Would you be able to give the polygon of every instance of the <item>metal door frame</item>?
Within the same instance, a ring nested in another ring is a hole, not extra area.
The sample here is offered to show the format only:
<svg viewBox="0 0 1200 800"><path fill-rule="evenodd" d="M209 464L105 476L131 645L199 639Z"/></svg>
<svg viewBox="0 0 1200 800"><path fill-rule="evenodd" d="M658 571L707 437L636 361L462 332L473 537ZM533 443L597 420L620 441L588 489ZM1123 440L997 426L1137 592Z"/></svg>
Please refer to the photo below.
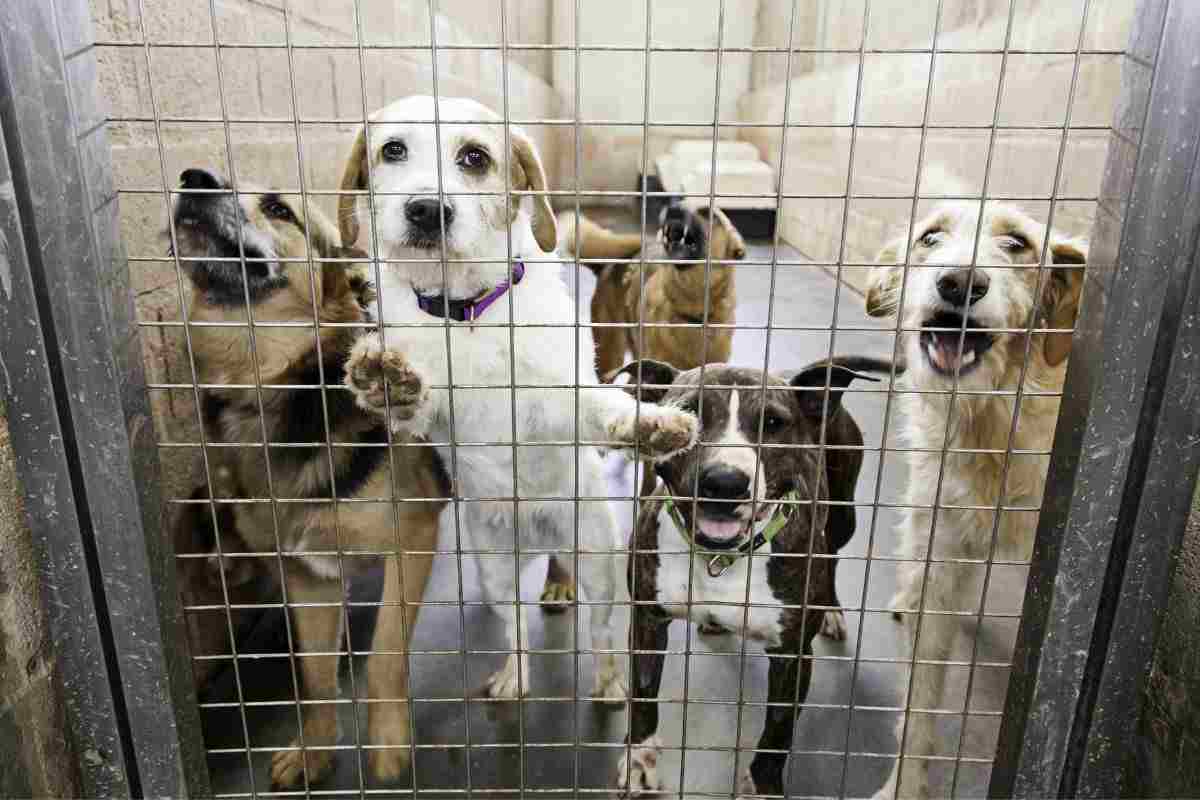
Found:
<svg viewBox="0 0 1200 800"><path fill-rule="evenodd" d="M86 795L199 796L208 794L208 778L173 572L173 548L161 528L158 465L118 216L87 0L10 0L0 5L0 363L15 454L35 543L82 788ZM1200 5L1192 0L1141 0L1126 56L1080 320L1072 355L990 791L993 796L1118 796L1136 772L1138 749L1128 747L1130 719L1136 719L1142 677L1148 673L1172 568L1200 466L1200 422L1190 390L1200 379L1200 279L1200 73L1193 46L1200 38Z"/></svg>

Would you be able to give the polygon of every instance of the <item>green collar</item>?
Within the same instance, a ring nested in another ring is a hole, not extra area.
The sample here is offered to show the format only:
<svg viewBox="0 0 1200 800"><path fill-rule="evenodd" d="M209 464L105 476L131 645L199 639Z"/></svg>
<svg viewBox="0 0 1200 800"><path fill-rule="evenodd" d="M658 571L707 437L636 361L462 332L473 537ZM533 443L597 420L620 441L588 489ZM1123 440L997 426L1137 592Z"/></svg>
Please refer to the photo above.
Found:
<svg viewBox="0 0 1200 800"><path fill-rule="evenodd" d="M706 554L711 553L707 566L708 574L714 578L721 577L740 557L757 550L765 544L770 543L788 521L794 506L791 502L779 505L766 526L751 538L741 543L736 549L725 551L717 551L707 550L697 545L683 517L671 499L667 498L664 502L664 506L680 533L693 549ZM799 491L794 489L781 497L781 501L795 501L799 499Z"/></svg>

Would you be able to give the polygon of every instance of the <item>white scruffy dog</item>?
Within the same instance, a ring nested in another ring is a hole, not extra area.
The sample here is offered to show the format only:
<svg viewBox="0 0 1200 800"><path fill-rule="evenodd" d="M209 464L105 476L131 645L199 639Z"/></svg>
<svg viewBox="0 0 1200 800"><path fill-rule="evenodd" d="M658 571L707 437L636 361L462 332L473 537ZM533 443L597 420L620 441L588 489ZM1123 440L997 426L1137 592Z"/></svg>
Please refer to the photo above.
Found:
<svg viewBox="0 0 1200 800"><path fill-rule="evenodd" d="M890 243L879 255L868 282L867 311L874 316L899 316L907 368L897 396L909 469L900 539L899 589L891 607L902 613L910 643L920 633L906 727L902 716L904 781L899 759L875 800L930 796L929 757L956 752L955 742L938 742L935 710L946 710L947 664L963 622L952 612L978 614L983 560L1029 560L1036 530L1037 513L1011 510L1040 508L1049 458L1020 451L1046 452L1052 444L1083 281L1088 243L1050 230L1015 206L989 202L981 213L979 202L951 201L937 204L910 234ZM1018 423L1014 429L1018 384L1024 381ZM1003 452L1015 449L1007 464ZM1006 508L997 523L996 508Z"/></svg>
<svg viewBox="0 0 1200 800"><path fill-rule="evenodd" d="M556 263L550 263L556 240L555 221L546 195L506 195L506 189L545 191L544 169L529 137L485 107L468 99L416 96L398 100L375 114L357 140L343 176L342 190L373 189L373 233L363 245L377 245L380 260L379 313L387 328L385 342L375 333L360 339L349 361L347 382L364 408L380 413L389 413L392 426L438 443L448 467L454 466L463 549L511 555L477 557L484 597L503 618L513 653L486 684L491 697L515 698L528 692L528 627L514 606L517 570L531 559L529 549L579 549L579 584L591 604L590 626L596 660L594 696L615 702L625 698L626 684L614 653L611 619L616 583L618 532L610 507L598 449L577 442L640 448L644 456L661 459L693 445L698 429L696 417L680 410L639 404L622 389L597 386L591 331L576 327L577 311ZM357 240L362 193L342 195L339 216L344 244ZM456 526L453 507L442 515L443 542L452 540ZM523 277L504 293L503 286L523 268ZM512 555L516 544L522 552L520 563Z"/></svg>

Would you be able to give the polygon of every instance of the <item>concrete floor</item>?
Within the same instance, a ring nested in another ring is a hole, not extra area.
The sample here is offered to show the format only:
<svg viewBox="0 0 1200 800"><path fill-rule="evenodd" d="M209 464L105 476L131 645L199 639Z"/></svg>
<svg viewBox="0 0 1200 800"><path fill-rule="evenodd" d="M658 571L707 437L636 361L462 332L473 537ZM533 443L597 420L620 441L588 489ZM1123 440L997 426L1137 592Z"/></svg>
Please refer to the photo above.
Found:
<svg viewBox="0 0 1200 800"><path fill-rule="evenodd" d="M497 654L460 655L460 650L498 650L507 646L493 613L485 607L427 606L421 614L412 649L443 653L412 656L417 753L414 772L397 787L458 794L469 789L502 796L519 796L519 787L559 796L609 793L625 731L625 714L581 701L591 686L591 657L561 653L532 656L532 699L519 704L479 701L479 688L503 658ZM842 555L837 584L851 634L844 644L818 637L813 680L807 706L798 720L787 790L795 796L867 796L881 786L892 760L875 754L896 753L893 708L903 705L907 673L900 664L856 660L905 656L901 626L884 611L860 611L885 608L894 590L894 564L866 561L867 552L893 553L893 512L871 513L871 501L898 501L906 472L899 456L890 453L880 471L878 453L868 453L858 488L859 530ZM671 648L691 653L668 658L660 697L683 699L685 675L688 699L727 701L728 705L672 703L662 705L660 732L667 747L754 747L762 727L762 707L736 705L739 681L746 701L765 701L767 663L757 646L747 647L743 661L736 637L704 637L678 623L672 626ZM818 267L778 266L772 304L769 267L741 266L737 278L739 325L764 326L771 306L775 326L837 326L834 352L891 356L893 338L862 312L862 298ZM665 751L659 766L669 792L731 793L734 753ZM795 369L830 353L829 330L771 331L768 363L772 370ZM296 732L295 708L287 705L247 708L246 723L253 748L285 746ZM286 659L248 661L241 672L247 700L289 700L293 697ZM533 648L569 651L577 640L587 649L586 621L576 635L573 614L548 617L535 608L530 612ZM252 782L245 752L209 756L214 789L218 793L249 791ZM844 401L862 426L868 446L879 447L884 427L884 394L852 393ZM245 747L238 709L206 710L205 732L209 748ZM1008 669L976 669L970 706L973 711L1001 710ZM1015 619L987 620L979 632L979 661L1005 661L1015 635ZM999 728L998 716L969 716L962 751L965 757L990 758ZM1021 599L1023 574L996 570L988 600L989 611L1014 611ZM459 569L450 555L437 562L426 600L457 600ZM357 792L362 784L355 750L340 751L335 776L315 789ZM734 363L763 365L767 332L741 329L734 335ZM957 778L957 796L985 796L989 770L986 764L962 763ZM353 745L366 724L362 705L357 727L351 706L342 705L342 745ZM536 604L545 572L541 562L521 578L522 600ZM370 612L361 608L351 615L351 633L358 649L369 641ZM610 462L613 494L632 494L632 469ZM281 626L267 623L251 650L279 652ZM268 789L269 751L253 754L253 786L260 792ZM363 681L363 659L343 666L342 698L353 697L352 684ZM954 755L961 726L960 716L944 720L944 754ZM231 673L211 689L205 700L236 700ZM952 670L951 700L961 709L968 670ZM465 599L478 599L473 563L461 565ZM934 764L935 788L949 794L952 765ZM580 284L581 319L586 319L593 278L585 269ZM355 597L368 600L378 590L378 579L356 586ZM748 260L770 259L770 245L751 244ZM623 525L630 525L632 503L614 503ZM969 635L954 656L970 658ZM786 249L779 258L796 259L801 255ZM856 388L879 389L883 384L860 384ZM520 752L522 726L527 748Z"/></svg>

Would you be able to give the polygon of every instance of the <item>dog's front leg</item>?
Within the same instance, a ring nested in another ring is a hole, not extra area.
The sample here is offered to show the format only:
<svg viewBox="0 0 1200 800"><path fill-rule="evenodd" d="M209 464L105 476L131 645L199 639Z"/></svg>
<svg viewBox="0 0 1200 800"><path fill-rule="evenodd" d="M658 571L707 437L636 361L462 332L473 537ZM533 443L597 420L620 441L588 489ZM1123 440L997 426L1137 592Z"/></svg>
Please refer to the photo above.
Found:
<svg viewBox="0 0 1200 800"><path fill-rule="evenodd" d="M641 457L653 460L661 460L692 447L698 438L699 423L695 415L681 409L637 401L621 388L607 388L593 387L580 391L580 437L585 440L606 442L608 446L632 451L636 447Z"/></svg>
<svg viewBox="0 0 1200 800"><path fill-rule="evenodd" d="M738 794L761 794L784 795L783 778L789 751L792 745L796 717L800 706L806 700L811 680L812 666L812 654L811 641L821 623L821 613L810 613L804 621L803 643L798 630L785 632L780 648L768 650L770 661L768 680L768 707L763 731L758 743L759 750L773 750L782 752L757 752L748 769L739 775ZM802 623L797 618L793 624L798 626Z"/></svg>
<svg viewBox="0 0 1200 800"><path fill-rule="evenodd" d="M337 708L334 702L338 694L338 657L334 655L304 655L308 653L329 653L338 649L342 630L342 589L339 581L316 577L297 557L283 558L288 603L304 603L304 607L290 609L295 650L301 678L303 700L322 702L301 704L302 732L291 744L292 749L276 752L272 758L271 771L272 786L284 789L305 785L305 775L309 786L322 780L332 768L334 752L329 748L336 744L338 736ZM329 604L314 607L307 604Z"/></svg>
<svg viewBox="0 0 1200 800"><path fill-rule="evenodd" d="M659 715L657 702L669 639L669 619L660 615L657 610L635 603L631 607L633 700L631 704L629 733L626 742L630 747L621 758L618 768L617 784L622 793L632 796L660 791L662 785L656 769L662 743L657 733Z"/></svg>
<svg viewBox="0 0 1200 800"><path fill-rule="evenodd" d="M432 564L432 556L427 554L409 555L387 556L382 598L372 642L373 653L367 661L368 694L373 701L368 711L368 735L370 744L381 749L372 749L367 756L370 772L377 780L389 782L399 779L410 762L410 707L407 652ZM433 536L425 536L423 542L414 542L414 549L431 550L436 544L436 517L429 523Z"/></svg>
<svg viewBox="0 0 1200 800"><path fill-rule="evenodd" d="M396 347L385 347L378 333L371 333L361 337L354 346L347 362L345 384L353 393L358 405L369 412L388 416L394 431L421 435L427 433L441 413L438 402L444 398L444 391L430 395L428 373Z"/></svg>

